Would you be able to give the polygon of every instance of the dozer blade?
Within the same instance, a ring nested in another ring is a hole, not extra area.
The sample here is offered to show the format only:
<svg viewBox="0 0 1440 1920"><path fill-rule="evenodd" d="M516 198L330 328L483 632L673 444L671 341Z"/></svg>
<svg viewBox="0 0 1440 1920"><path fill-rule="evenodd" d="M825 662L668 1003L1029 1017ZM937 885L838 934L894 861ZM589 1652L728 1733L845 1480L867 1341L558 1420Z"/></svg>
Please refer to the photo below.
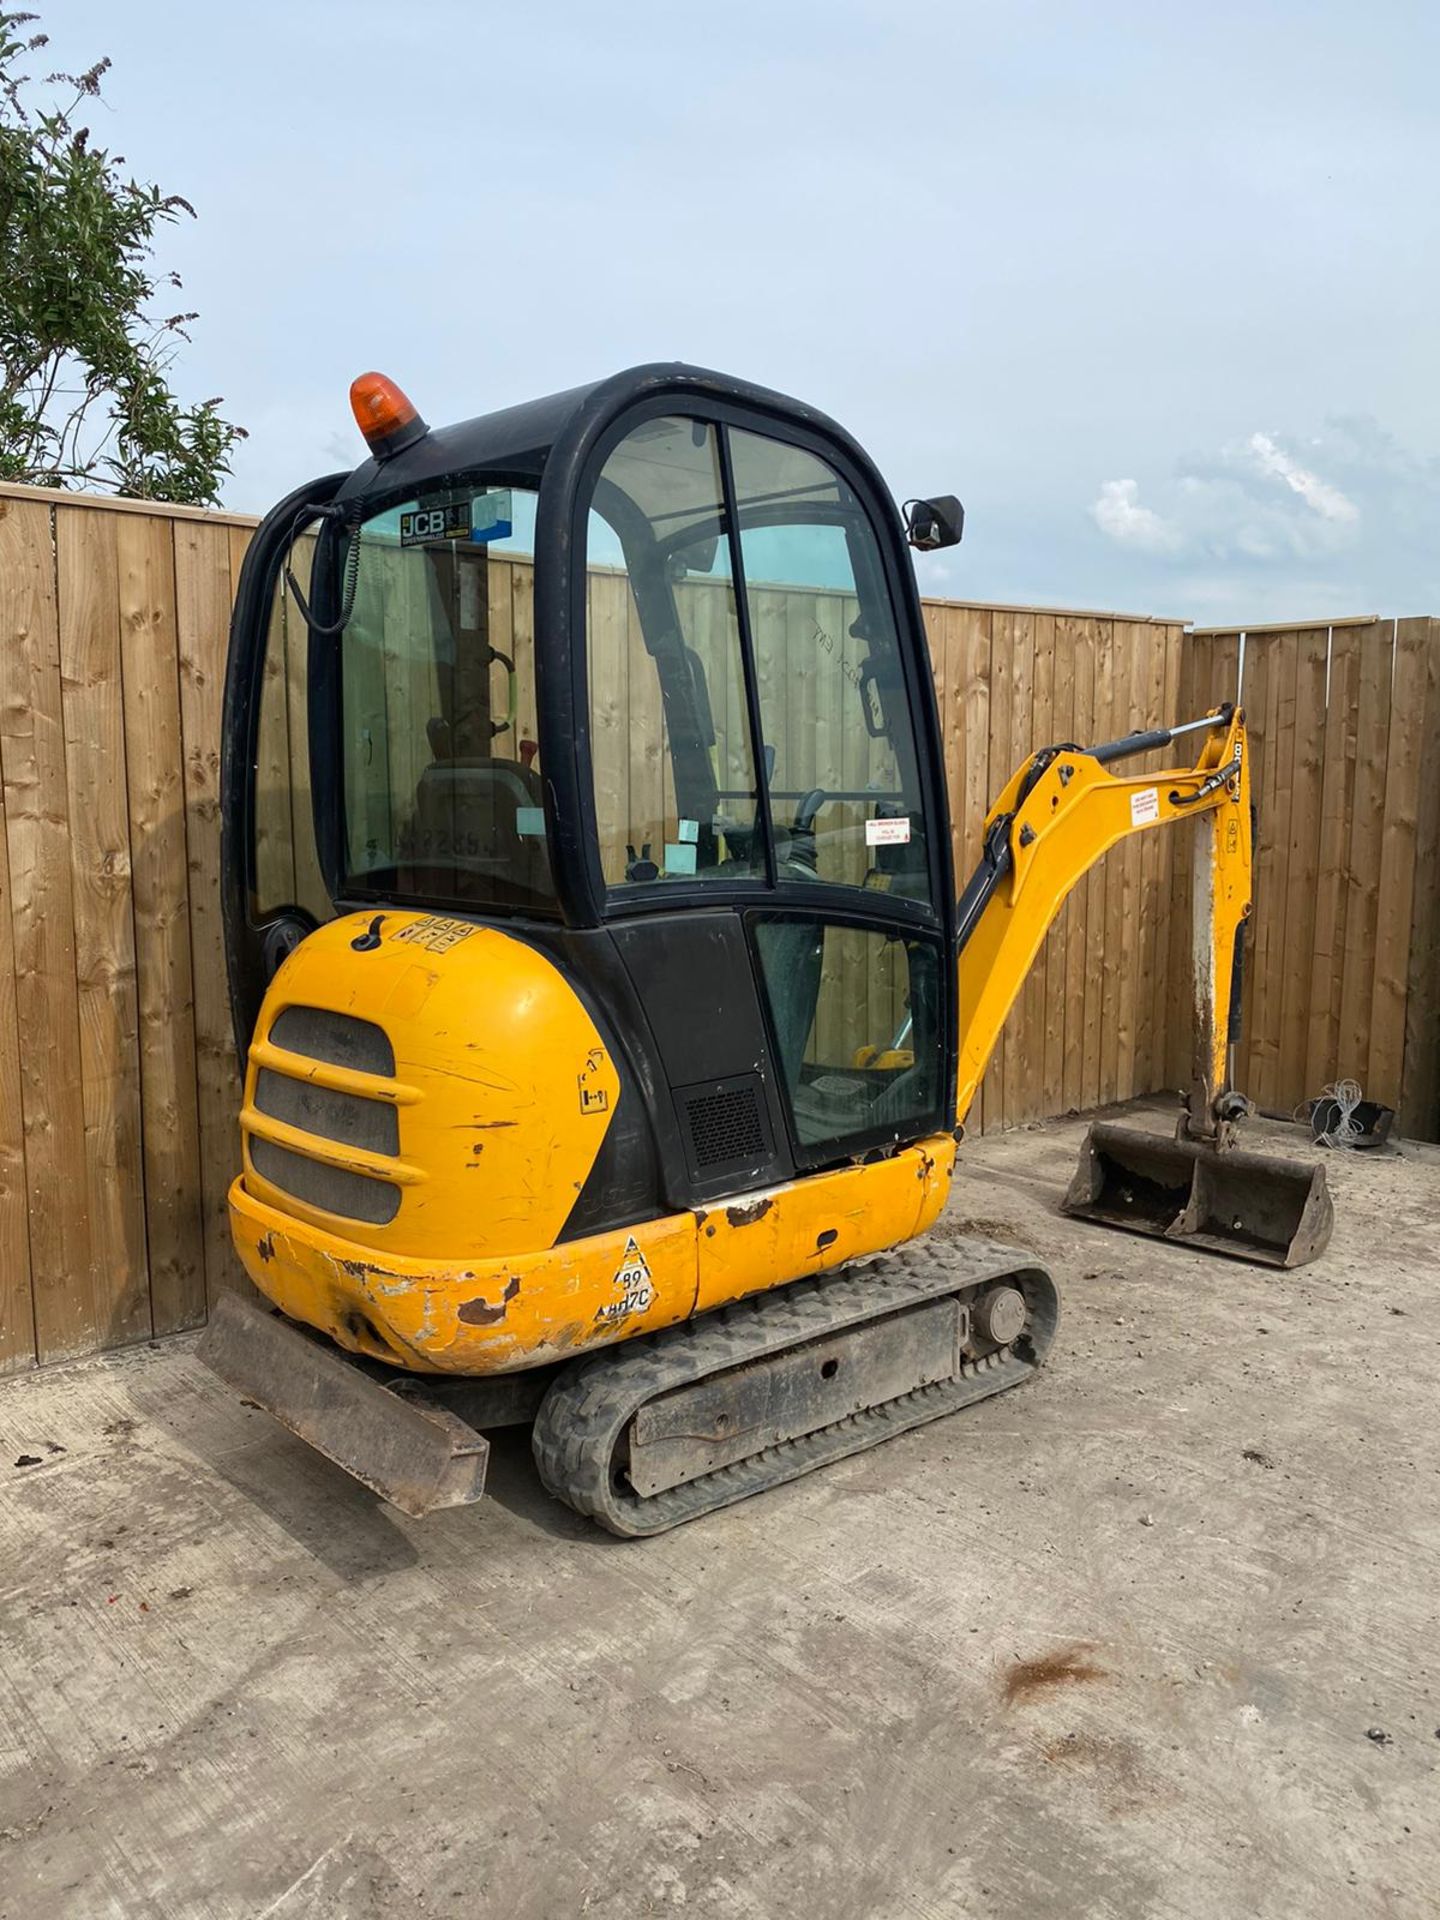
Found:
<svg viewBox="0 0 1440 1920"><path fill-rule="evenodd" d="M455 1415L408 1390L402 1396L363 1364L323 1339L226 1291L218 1300L197 1349L198 1357L219 1377L388 1502L416 1519L436 1509L472 1503L483 1495L489 1448L487 1440Z"/></svg>
<svg viewBox="0 0 1440 1920"><path fill-rule="evenodd" d="M1323 1166L1235 1148L1220 1149L1104 1122L1093 1124L1082 1147L1078 1168L1061 1208L1071 1216L1266 1265L1292 1269L1316 1258L1328 1244L1333 1226L1333 1210Z"/></svg>

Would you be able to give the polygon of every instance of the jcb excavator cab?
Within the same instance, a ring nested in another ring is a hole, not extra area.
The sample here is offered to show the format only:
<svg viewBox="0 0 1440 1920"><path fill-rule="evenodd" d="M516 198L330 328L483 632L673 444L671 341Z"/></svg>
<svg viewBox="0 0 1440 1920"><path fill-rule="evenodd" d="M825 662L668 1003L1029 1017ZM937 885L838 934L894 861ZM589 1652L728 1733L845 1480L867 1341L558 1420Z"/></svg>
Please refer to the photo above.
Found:
<svg viewBox="0 0 1440 1920"><path fill-rule="evenodd" d="M242 1169L229 1194L234 1240L252 1280L290 1322L227 1303L205 1337L210 1364L351 1471L414 1513L478 1496L485 1424L529 1418L545 1484L617 1533L652 1533L1028 1379L1045 1357L1058 1311L1051 1279L1026 1253L972 1241L903 1250L943 1207L962 1121L1006 1012L1066 891L1126 833L1186 819L1198 826L1197 1065L1185 1143L1105 1141L1069 1204L1093 1217L1285 1263L1325 1244L1329 1203L1309 1169L1288 1169L1258 1232L1222 1154L1243 1103L1227 1087L1227 1023L1249 895L1250 827L1243 716L1233 709L1091 749L1065 743L1031 754L991 808L982 862L957 901L938 717L905 526L866 454L835 423L785 397L687 366L653 366L432 433L391 382L364 375L351 394L373 458L299 490L266 517L246 556L232 627L222 767L224 911L237 1042L246 1066ZM1130 779L1109 766L1199 732L1197 765ZM915 502L907 531L919 548L959 538L957 501ZM482 1381L462 1422L450 1384ZM428 1401L392 1388L425 1374Z"/></svg>
<svg viewBox="0 0 1440 1920"><path fill-rule="evenodd" d="M354 474L304 489L271 515L256 541L242 583L227 721L227 908L238 1037L248 1049L277 962L323 915L371 910L378 948L399 942L413 969L433 941L463 937L476 920L507 930L556 964L590 1012L617 1083L612 1101L586 1109L577 1065L570 1104L582 1137L565 1168L544 1165L545 1219L513 1228L503 1250L517 1253L688 1209L949 1131L954 1099L956 995L952 869L936 712L916 591L898 514L867 457L840 428L776 395L684 367L652 367L438 432L388 427L374 459ZM307 751L319 898L265 898L262 707L273 604L293 545L308 527L317 534L308 588L292 577L314 629L289 620L290 660L267 668L307 687L307 741L288 744ZM312 1206L327 1183L291 1138L259 1123L248 1129L247 1188ZM479 982L472 1017L490 1045L516 1012ZM902 1068L854 1065L884 1050L908 1022ZM372 969L345 952L358 1008ZM457 1227L481 1185L467 1163Z"/></svg>

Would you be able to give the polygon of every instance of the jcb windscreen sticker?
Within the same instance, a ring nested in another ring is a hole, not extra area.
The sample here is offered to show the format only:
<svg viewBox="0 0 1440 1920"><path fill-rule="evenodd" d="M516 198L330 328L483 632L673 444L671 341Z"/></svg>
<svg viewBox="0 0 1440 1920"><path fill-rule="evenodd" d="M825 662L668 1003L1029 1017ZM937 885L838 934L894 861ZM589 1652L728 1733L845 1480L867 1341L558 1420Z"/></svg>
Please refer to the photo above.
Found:
<svg viewBox="0 0 1440 1920"><path fill-rule="evenodd" d="M620 1264L612 1283L620 1292L620 1298L604 1304L597 1310L596 1319L614 1320L648 1310L655 1297L651 1274L643 1253L634 1237L628 1236Z"/></svg>
<svg viewBox="0 0 1440 1920"><path fill-rule="evenodd" d="M480 930L474 925L465 921L438 916L428 916L401 927L388 937L392 940L411 943L437 955L446 952Z"/></svg>
<svg viewBox="0 0 1440 1920"><path fill-rule="evenodd" d="M455 540L467 538L471 530L471 506L468 500L422 507L402 512L400 516L401 546L409 546L437 540Z"/></svg>
<svg viewBox="0 0 1440 1920"><path fill-rule="evenodd" d="M1132 825L1137 826L1159 821L1160 815L1158 789L1152 788L1132 792L1130 803Z"/></svg>

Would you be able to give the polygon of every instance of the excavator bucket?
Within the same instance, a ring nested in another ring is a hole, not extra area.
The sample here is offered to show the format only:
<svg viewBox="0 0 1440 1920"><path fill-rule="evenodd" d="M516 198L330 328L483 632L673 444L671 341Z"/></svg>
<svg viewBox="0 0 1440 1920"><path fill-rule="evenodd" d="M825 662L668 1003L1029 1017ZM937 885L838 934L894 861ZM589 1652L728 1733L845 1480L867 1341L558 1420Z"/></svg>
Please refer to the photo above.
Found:
<svg viewBox="0 0 1440 1920"><path fill-rule="evenodd" d="M1068 1215L1261 1264L1291 1269L1315 1259L1327 1246L1333 1226L1333 1209L1323 1165L1235 1148L1220 1149L1104 1122L1092 1126L1082 1148L1078 1168L1061 1207Z"/></svg>

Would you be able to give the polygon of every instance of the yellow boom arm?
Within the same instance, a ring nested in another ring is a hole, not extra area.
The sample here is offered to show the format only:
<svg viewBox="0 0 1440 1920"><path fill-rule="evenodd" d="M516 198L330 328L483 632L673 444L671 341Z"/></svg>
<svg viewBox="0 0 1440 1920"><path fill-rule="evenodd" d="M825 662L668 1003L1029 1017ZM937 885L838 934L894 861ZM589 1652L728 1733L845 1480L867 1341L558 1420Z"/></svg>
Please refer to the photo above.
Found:
<svg viewBox="0 0 1440 1920"><path fill-rule="evenodd" d="M956 1121L964 1121L1004 1022L1050 926L1072 887L1109 848L1132 833L1182 822L1194 830L1193 939L1195 1059L1186 1130L1193 1138L1219 1141L1243 1108L1229 1086L1229 1055L1238 997L1238 932L1251 909L1251 823L1249 773L1243 710L1222 708L1202 721L1093 748L1051 747L1031 756L1012 777L987 815L983 857L960 902L960 1039ZM1107 770L1111 761L1162 747L1183 733L1204 730L1205 746L1193 767L1121 778Z"/></svg>

